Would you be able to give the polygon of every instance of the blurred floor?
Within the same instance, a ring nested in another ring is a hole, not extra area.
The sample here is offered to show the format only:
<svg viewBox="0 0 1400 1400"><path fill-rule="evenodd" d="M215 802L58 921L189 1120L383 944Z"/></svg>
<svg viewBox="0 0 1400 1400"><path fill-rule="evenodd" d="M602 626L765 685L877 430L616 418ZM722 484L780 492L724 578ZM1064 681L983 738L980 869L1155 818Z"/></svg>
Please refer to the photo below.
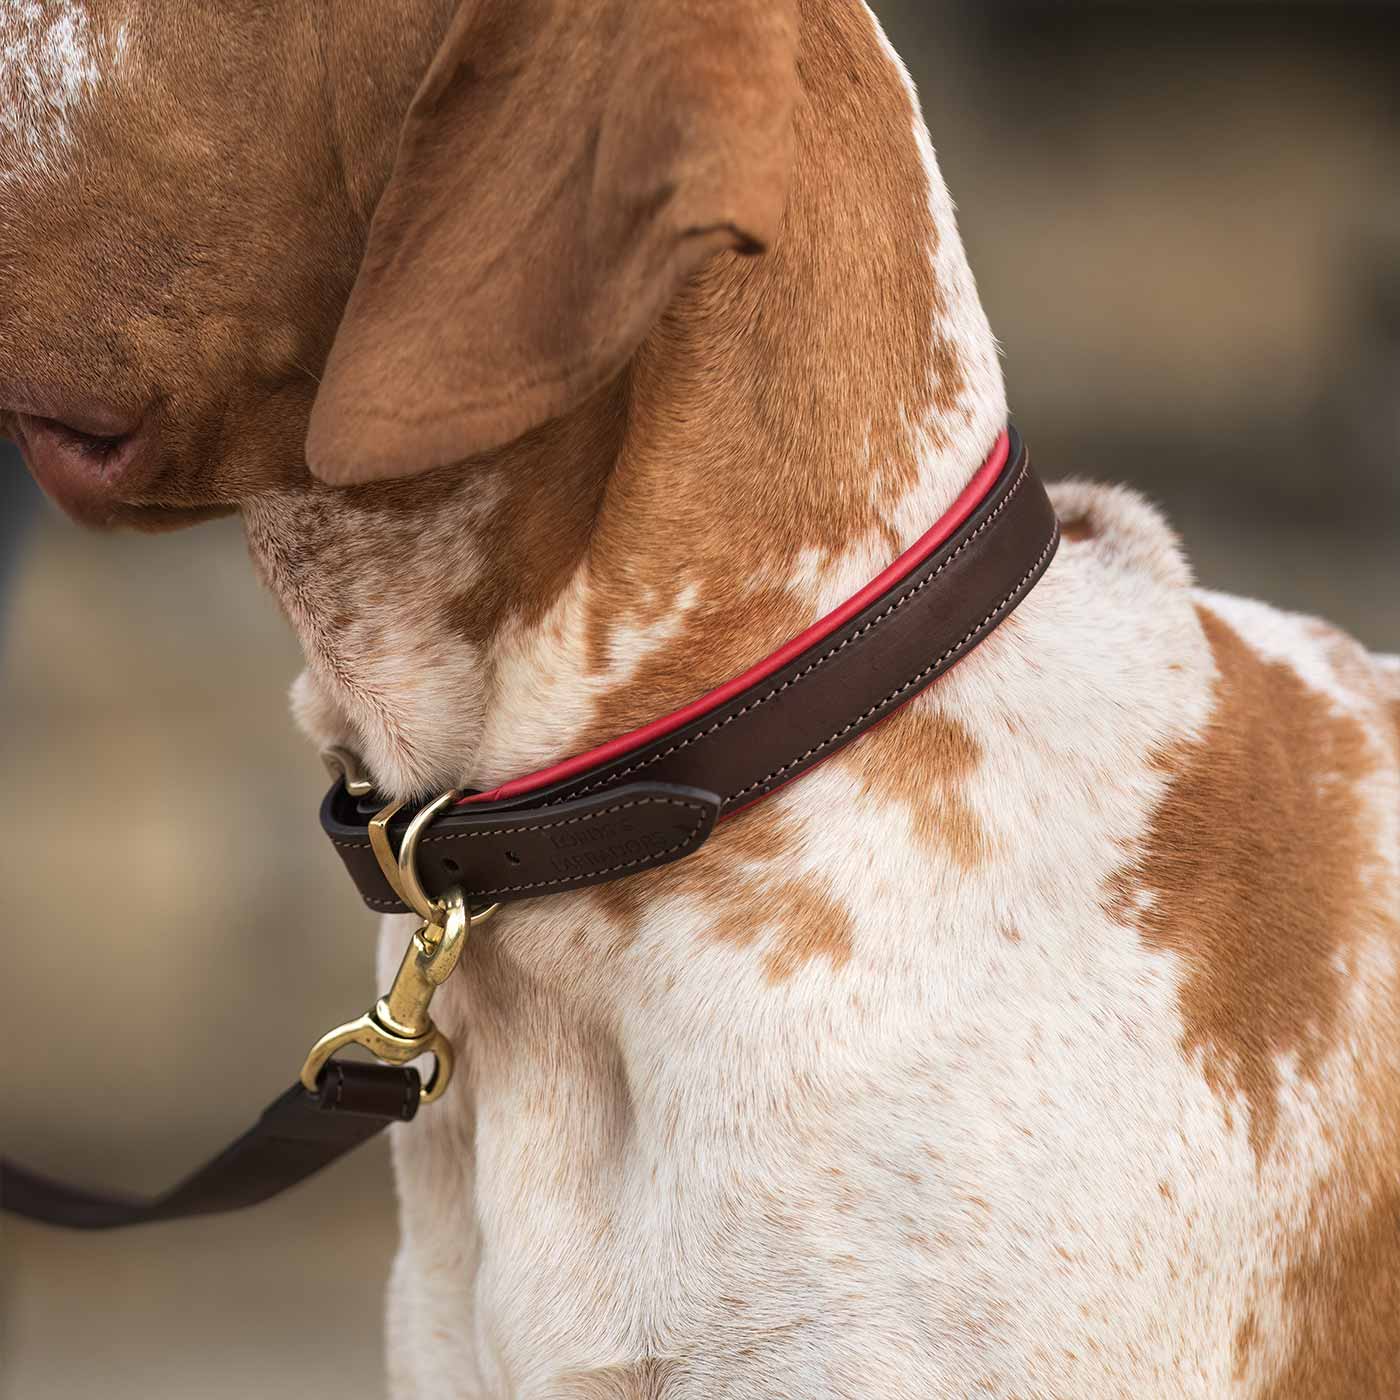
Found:
<svg viewBox="0 0 1400 1400"><path fill-rule="evenodd" d="M1004 336L1019 418L1045 471L1138 482L1167 504L1206 583L1331 616L1376 648L1400 651L1400 459L1377 426L1400 398L1394 362L1363 347L1388 344L1389 312L1357 313L1339 269L1349 229L1376 222L1398 143L1364 69L1308 142L1266 98L1281 75L1304 128L1350 71L1334 52L1308 68L1290 42L1259 42L1248 70L1226 49L1256 125L1230 124L1221 52L1122 48L1111 74L1085 68L1071 46L1036 50L1041 95L1058 82L1074 100L1031 121L988 72L1000 40L943 5L882 4L918 75L993 322ZM372 992L372 927L315 827L322 772L287 717L285 690L300 664L288 633L254 583L234 524L152 539L87 537L46 513L35 529L14 595L0 668L0 840L7 1005L52 1007L52 1022L11 1038L0 1110L5 1149L41 1168L133 1189L158 1189L216 1148L290 1080L314 1034L364 1007ZM0 1224L0 1394L7 1400L155 1400L271 1394L370 1400L383 1394L379 1313L394 1229L385 1153L374 1148L282 1202L238 1218L83 1238ZM1200 165L1207 98L1227 132L1230 157ZM1189 140L1162 128L1175 84L1187 93ZM1262 168L1245 201L1224 197L1253 147ZM1134 63L1170 73L1151 96L1128 89Z"/></svg>

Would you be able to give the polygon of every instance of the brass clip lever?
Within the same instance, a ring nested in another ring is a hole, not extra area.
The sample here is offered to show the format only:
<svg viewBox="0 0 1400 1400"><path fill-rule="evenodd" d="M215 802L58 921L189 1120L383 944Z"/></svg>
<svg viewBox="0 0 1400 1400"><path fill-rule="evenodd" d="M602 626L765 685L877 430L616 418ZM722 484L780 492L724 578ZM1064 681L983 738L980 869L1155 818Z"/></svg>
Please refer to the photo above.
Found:
<svg viewBox="0 0 1400 1400"><path fill-rule="evenodd" d="M319 1075L334 1052L351 1043L359 1045L381 1060L401 1065L430 1052L435 1058L435 1068L421 1090L421 1101L430 1103L443 1093L451 1077L455 1059L451 1044L438 1030L428 1013L433 995L456 968L467 935L474 922L482 922L492 910L473 915L461 889L453 889L434 906L434 918L414 933L389 991L365 1014L325 1034L312 1048L300 1073L301 1084L314 1093Z"/></svg>

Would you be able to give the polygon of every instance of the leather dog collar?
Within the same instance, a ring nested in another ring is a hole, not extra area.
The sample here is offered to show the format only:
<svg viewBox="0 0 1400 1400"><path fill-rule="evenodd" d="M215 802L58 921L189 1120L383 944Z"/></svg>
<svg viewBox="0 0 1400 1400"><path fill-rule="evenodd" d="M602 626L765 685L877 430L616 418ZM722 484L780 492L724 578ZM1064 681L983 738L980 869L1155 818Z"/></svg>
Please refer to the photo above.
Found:
<svg viewBox="0 0 1400 1400"><path fill-rule="evenodd" d="M581 755L485 792L443 794L414 829L416 874L429 903L450 887L463 887L474 902L500 903L572 890L640 873L692 854L708 837L717 823L797 777L885 718L971 652L1018 606L1048 566L1059 540L1058 524L1044 488L1032 472L1024 444L1013 428L1000 436L991 455L947 513L910 549L858 594L748 671L676 712ZM382 912L404 912L409 905L394 869L417 810L400 809L384 827L388 839L377 856L369 827L381 803L350 796L343 778L332 787L321 808L323 826L368 906Z"/></svg>
<svg viewBox="0 0 1400 1400"><path fill-rule="evenodd" d="M1018 606L1046 569L1059 543L1059 522L1014 430L1006 433L954 506L919 542L855 597L741 676L673 714L580 756L482 793L447 793L413 813L401 811L374 830L374 804L362 805L339 780L322 805L322 821L370 907L391 912L412 904L428 921L412 940L392 989L368 1013L318 1040L297 1083L272 1103L254 1127L173 1191L140 1201L74 1188L0 1161L0 1208L68 1228L104 1229L238 1209L269 1199L326 1166L394 1122L405 1122L446 1086L453 1049L426 1015L434 989L450 974L471 924L487 916L479 906L561 892L650 870L697 850L717 823L798 776L890 714L968 654ZM352 1042L395 1064L352 1064L332 1056ZM427 1052L438 1061L427 1085L408 1062Z"/></svg>

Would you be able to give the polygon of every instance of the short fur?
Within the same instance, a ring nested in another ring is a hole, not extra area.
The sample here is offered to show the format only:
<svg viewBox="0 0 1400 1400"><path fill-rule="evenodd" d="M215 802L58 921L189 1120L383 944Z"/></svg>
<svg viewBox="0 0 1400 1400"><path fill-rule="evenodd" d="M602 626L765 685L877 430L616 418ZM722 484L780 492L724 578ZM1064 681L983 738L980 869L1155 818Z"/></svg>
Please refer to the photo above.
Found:
<svg viewBox="0 0 1400 1400"><path fill-rule="evenodd" d="M724 827L693 860L616 885L512 907L472 945L434 1010L460 1051L449 1096L395 1138L404 1237L388 1298L392 1391L401 1400L499 1396L626 1400L738 1397L1249 1397L1253 1400L1360 1400L1400 1393L1400 669L1322 624L1195 590L1175 538L1153 509L1125 490L1071 484L1058 489L1066 546L1024 607L962 667L830 763ZM51 489L80 519L158 529L233 508L307 655L295 703L312 736L358 747L387 793L492 785L652 718L744 668L863 584L938 517L982 459L1007 415L999 366L912 88L869 11L856 0L734 0L649 7L636 0L298 5L97 0L0 11L0 409ZM141 425L141 451L115 480L33 426L67 397L100 395ZM408 930L392 918L382 929L386 977Z"/></svg>

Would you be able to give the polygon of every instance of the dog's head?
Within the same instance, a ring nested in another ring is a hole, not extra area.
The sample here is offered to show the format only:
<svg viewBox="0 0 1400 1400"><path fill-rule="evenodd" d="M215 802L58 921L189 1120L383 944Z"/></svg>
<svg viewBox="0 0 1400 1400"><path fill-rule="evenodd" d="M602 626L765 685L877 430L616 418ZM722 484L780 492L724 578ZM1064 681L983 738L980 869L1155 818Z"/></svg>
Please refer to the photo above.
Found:
<svg viewBox="0 0 1400 1400"><path fill-rule="evenodd" d="M255 495L316 474L338 484L429 470L498 446L572 407L621 370L684 279L717 249L759 250L781 219L796 79L796 0L659 5L639 0L342 0L327 6L269 0L10 0L0 11L0 432L18 438L39 481L72 514L91 523L162 527L232 510Z"/></svg>

